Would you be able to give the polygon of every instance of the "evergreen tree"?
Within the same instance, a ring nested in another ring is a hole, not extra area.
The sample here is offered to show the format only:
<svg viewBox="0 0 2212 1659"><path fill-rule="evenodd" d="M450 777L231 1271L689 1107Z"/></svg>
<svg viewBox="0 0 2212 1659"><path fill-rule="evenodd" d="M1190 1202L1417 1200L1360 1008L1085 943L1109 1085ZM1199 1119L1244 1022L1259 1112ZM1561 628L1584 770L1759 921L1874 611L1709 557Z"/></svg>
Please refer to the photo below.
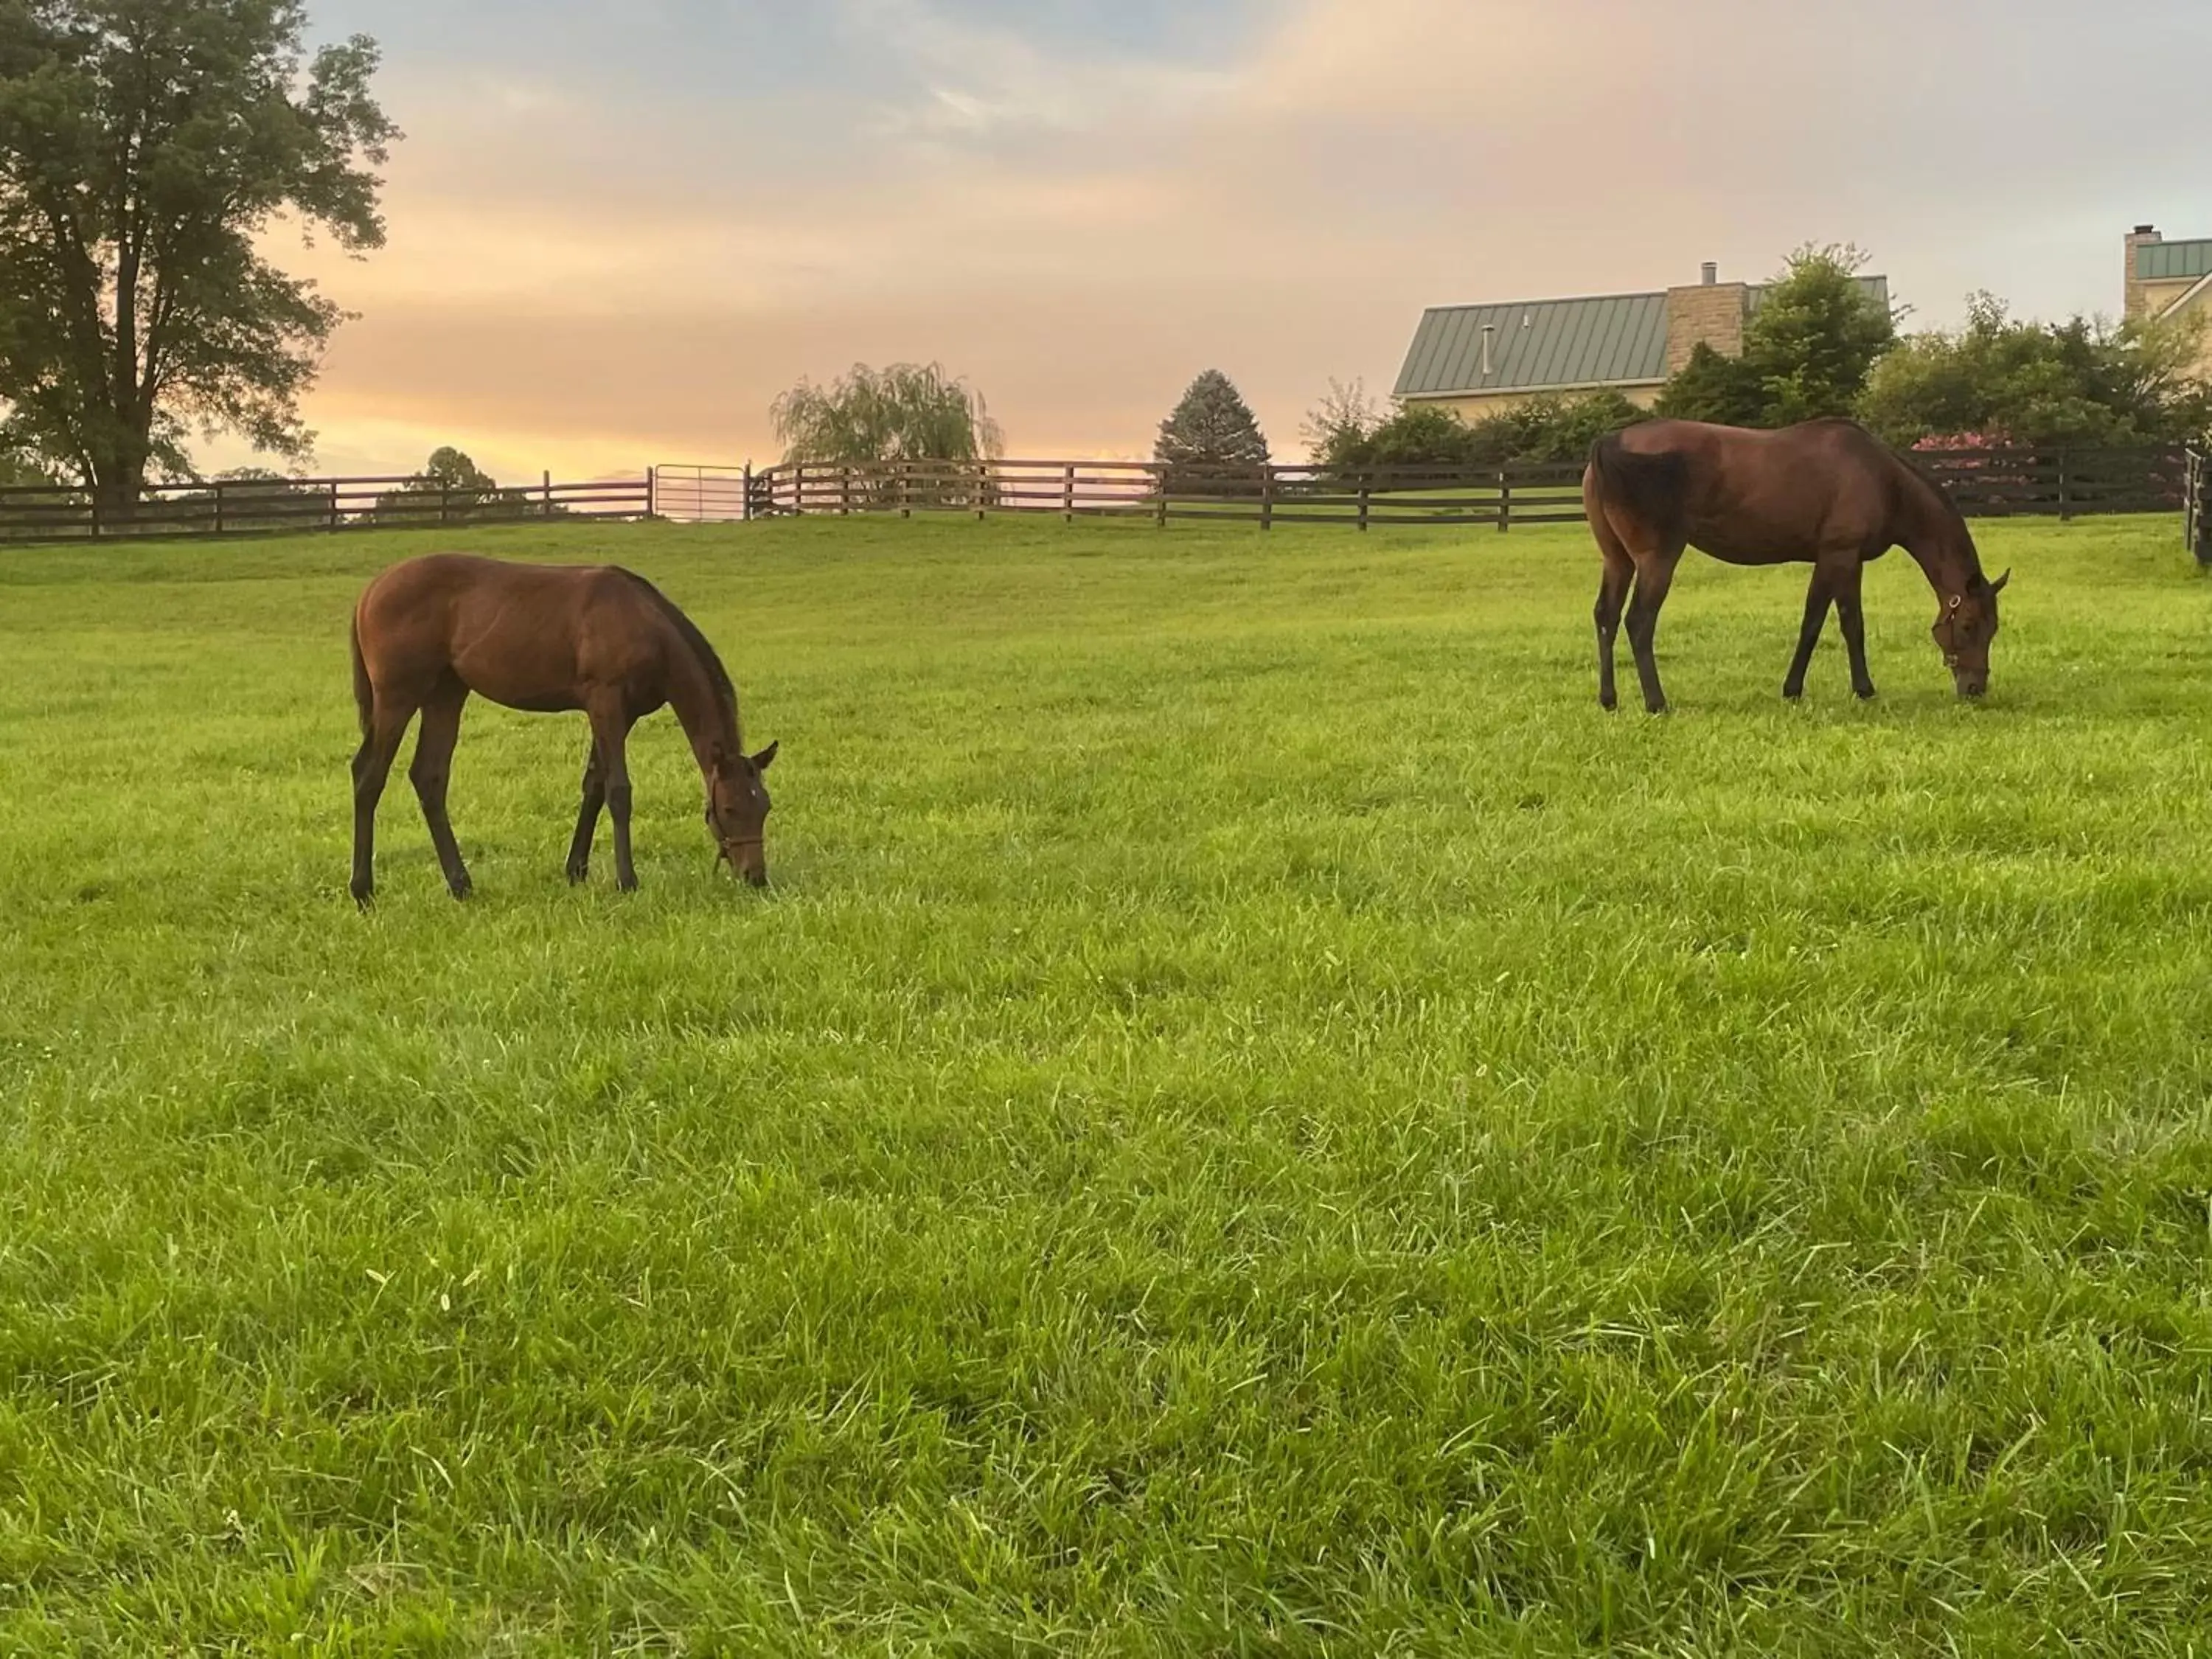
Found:
<svg viewBox="0 0 2212 1659"><path fill-rule="evenodd" d="M1166 487L1172 491L1224 488L1234 472L1249 473L1269 462L1269 448L1250 409L1226 374L1211 368L1197 376L1171 415L1161 423L1154 459L1166 466Z"/></svg>

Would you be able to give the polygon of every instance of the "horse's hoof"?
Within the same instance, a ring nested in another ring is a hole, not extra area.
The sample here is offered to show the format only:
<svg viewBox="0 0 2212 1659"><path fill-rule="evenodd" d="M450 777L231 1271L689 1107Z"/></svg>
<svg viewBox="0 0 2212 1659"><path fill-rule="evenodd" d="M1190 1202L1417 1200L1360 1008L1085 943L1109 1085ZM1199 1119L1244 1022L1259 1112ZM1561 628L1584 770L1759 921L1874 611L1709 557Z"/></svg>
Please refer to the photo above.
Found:
<svg viewBox="0 0 2212 1659"><path fill-rule="evenodd" d="M1786 702L1797 702L1802 701L1803 692L1802 687L1792 688L1785 685L1782 693L1783 697Z"/></svg>
<svg viewBox="0 0 2212 1659"><path fill-rule="evenodd" d="M1875 687L1869 686L1856 690L1856 694L1860 701L1868 702L1875 700L1879 696Z"/></svg>
<svg viewBox="0 0 2212 1659"><path fill-rule="evenodd" d="M573 885L581 885L588 880L588 866L578 865L570 865L566 871L568 881Z"/></svg>
<svg viewBox="0 0 2212 1659"><path fill-rule="evenodd" d="M374 884L356 882L350 884L349 892L354 901L359 908L365 910L373 908L374 898Z"/></svg>
<svg viewBox="0 0 2212 1659"><path fill-rule="evenodd" d="M1599 700L1601 708L1604 712L1612 713L1617 711L1619 700L1617 696L1601 696Z"/></svg>
<svg viewBox="0 0 2212 1659"><path fill-rule="evenodd" d="M465 902L471 898L473 892L472 884L465 883L450 887L451 896L457 902Z"/></svg>

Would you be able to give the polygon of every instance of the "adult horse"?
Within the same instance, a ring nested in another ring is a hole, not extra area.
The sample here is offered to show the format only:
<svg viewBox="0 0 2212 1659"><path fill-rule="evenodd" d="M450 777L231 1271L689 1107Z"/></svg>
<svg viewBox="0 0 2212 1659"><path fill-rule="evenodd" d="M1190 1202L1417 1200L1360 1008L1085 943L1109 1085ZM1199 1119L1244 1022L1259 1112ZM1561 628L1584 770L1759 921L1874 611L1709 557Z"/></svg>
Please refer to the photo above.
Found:
<svg viewBox="0 0 2212 1659"><path fill-rule="evenodd" d="M723 858L756 887L767 884L763 828L770 805L763 779L778 745L749 757L743 750L735 689L709 642L677 606L646 580L622 568L532 566L459 555L434 555L401 562L374 580L356 606L351 634L353 678L362 739L354 762L355 831L351 893L364 906L374 896L374 817L392 765L410 721L421 712L421 731L410 773L447 884L457 900L472 890L446 810L447 784L464 706L472 692L520 711L584 711L592 735L567 872L572 883L585 881L601 808L613 818L617 887L635 889L630 836L632 798L625 744L635 722L668 704L687 734L707 787L706 818Z"/></svg>
<svg viewBox="0 0 2212 1659"><path fill-rule="evenodd" d="M1668 708L1653 654L1656 623L1681 554L1690 545L1732 565L1809 562L1814 567L1799 644L1784 684L1784 696L1797 699L1831 605L1838 612L1855 691L1863 699L1876 695L1867 667L1861 595L1863 565L1900 545L1917 562L1939 601L1934 635L1961 696L1978 699L1988 689L1990 646L1998 629L1998 597L2010 576L1988 580L1965 520L1936 483L1855 422L1826 418L1770 432L1678 421L1656 421L1613 433L1595 443L1583 479L1584 509L1604 560L1596 615L1601 706L1616 708L1613 652L1623 609L1648 710L1657 714Z"/></svg>

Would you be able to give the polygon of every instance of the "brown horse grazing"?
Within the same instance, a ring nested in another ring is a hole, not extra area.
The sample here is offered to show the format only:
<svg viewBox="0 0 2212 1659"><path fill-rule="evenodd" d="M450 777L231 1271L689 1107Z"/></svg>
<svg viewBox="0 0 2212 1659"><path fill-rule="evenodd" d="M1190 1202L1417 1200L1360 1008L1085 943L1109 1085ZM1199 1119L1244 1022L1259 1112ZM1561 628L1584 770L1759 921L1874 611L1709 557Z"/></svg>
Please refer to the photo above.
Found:
<svg viewBox="0 0 2212 1659"><path fill-rule="evenodd" d="M1990 647L1998 629L1997 597L2010 578L1987 580L1966 521L1936 483L1854 422L1826 418L1771 432L1677 421L1653 421L1607 435L1595 445L1583 479L1584 509L1605 562L1595 613L1601 706L1615 708L1614 644L1623 608L1647 707L1655 714L1667 708L1653 651L1656 621L1686 545L1738 566L1808 562L1814 567L1800 641L1784 686L1784 697L1797 699L1831 605L1838 611L1858 696L1875 696L1866 660L1861 592L1863 564L1901 544L1923 568L1941 607L1933 631L1961 697L1979 698L1988 689Z"/></svg>
<svg viewBox="0 0 2212 1659"><path fill-rule="evenodd" d="M472 889L446 811L447 788L464 705L471 692L526 712L584 711L592 735L567 872L572 883L585 881L601 806L613 817L617 886L635 889L630 838L632 794L624 746L634 723L670 704L690 739L707 787L706 818L722 856L755 887L767 885L763 831L770 803L762 779L779 745L749 757L743 750L735 690L710 644L676 606L647 580L619 568L547 567L441 554L407 561L383 573L364 591L352 618L352 668L363 740L354 761L355 843L351 893L364 906L374 896L374 817L406 727L419 709L422 724L410 774L449 888L460 899Z"/></svg>

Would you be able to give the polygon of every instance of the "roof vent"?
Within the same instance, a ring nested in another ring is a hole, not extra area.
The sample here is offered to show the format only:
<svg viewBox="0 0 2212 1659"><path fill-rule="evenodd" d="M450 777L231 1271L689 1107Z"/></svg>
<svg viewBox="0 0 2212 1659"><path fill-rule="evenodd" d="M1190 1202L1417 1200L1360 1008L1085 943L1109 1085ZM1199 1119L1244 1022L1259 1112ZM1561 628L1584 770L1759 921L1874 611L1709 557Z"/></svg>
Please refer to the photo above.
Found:
<svg viewBox="0 0 2212 1659"><path fill-rule="evenodd" d="M1718 269L1717 262L1709 261L1703 264L1701 270L1702 284L1705 286L1713 286L1717 284Z"/></svg>
<svg viewBox="0 0 2212 1659"><path fill-rule="evenodd" d="M1493 375L1493 342L1496 331L1495 325L1485 324L1481 329L1481 375L1486 380Z"/></svg>

